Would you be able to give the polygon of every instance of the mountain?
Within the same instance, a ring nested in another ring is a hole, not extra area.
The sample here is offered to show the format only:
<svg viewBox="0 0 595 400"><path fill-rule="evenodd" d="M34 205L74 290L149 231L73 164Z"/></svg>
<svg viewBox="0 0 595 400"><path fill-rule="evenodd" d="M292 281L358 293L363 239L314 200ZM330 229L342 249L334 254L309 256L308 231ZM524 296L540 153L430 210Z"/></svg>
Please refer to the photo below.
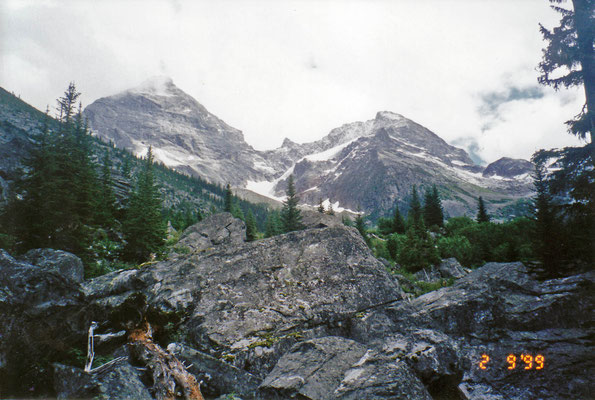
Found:
<svg viewBox="0 0 595 400"><path fill-rule="evenodd" d="M16 96L0 88L0 212L10 195L10 186L22 176L23 162L29 155L36 143L46 118L45 114L31 106ZM223 204L224 190L223 186L204 181L197 173L193 176L175 171L163 165L157 165L155 169L156 178L160 187L164 202L164 211L171 215L177 213L183 213L189 210L200 210L204 214L209 213L213 207L221 208ZM111 174L115 185L114 189L118 200L123 200L134 185L134 180L123 174L124 166L128 164L133 175L141 166L140 160L127 151L128 145L114 148L104 141L93 140L93 159L99 164L105 153L109 152L112 164ZM246 212L250 210L255 216L259 225L263 227L266 217L266 207L241 200L238 205ZM203 122L215 127L219 123L222 130L226 125L215 118ZM59 126L56 121L50 117L47 121L51 131ZM124 132L115 130L111 132L116 134ZM125 141L127 137L115 135ZM173 102L180 106L177 100ZM183 173L185 168L179 168ZM99 118L108 118L105 115ZM166 154L160 150L161 155Z"/></svg>
<svg viewBox="0 0 595 400"><path fill-rule="evenodd" d="M115 95L99 99L87 107L84 112L96 136L137 153L143 153L148 146L153 146L156 158L176 170L222 184L230 183L239 189L245 189L278 200L283 200L288 176L294 174L298 193L303 203L315 206L322 200L338 211L361 209L375 218L391 211L396 203L406 211L412 186L416 185L424 190L435 183L439 188L447 215L475 214L477 198L482 195L490 212L501 217L513 216L532 193L533 187L528 171L533 167L528 161L503 159L484 167L475 164L464 150L450 145L433 132L399 114L387 111L378 112L373 120L346 124L333 130L321 140L301 144L285 139L281 147L267 151L257 151L246 143L241 132L223 122L190 96L181 90L168 78L153 78L140 86Z"/></svg>
<svg viewBox="0 0 595 400"><path fill-rule="evenodd" d="M137 87L116 95L98 99L85 109L84 113L97 136L106 141L113 141L116 146L128 149L137 154L144 154L149 146L153 146L155 158L168 166L189 174L204 177L212 181L224 184L241 185L245 180L262 178L264 174L255 167L259 163L258 153L244 141L242 132L230 126L212 114L193 98L175 86L170 78L157 77L149 80Z"/></svg>

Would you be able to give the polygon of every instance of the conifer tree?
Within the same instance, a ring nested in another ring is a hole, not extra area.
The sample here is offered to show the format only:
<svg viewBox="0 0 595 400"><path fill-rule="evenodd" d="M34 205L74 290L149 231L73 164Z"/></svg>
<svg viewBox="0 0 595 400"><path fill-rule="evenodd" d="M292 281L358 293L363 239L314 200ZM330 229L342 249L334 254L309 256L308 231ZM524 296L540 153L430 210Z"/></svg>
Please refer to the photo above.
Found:
<svg viewBox="0 0 595 400"><path fill-rule="evenodd" d="M265 226L265 237L267 238L278 235L282 233L282 228L280 219L278 211L272 211L268 213Z"/></svg>
<svg viewBox="0 0 595 400"><path fill-rule="evenodd" d="M224 211L227 212L232 213L233 209L233 194L229 182L226 186L225 192L224 205Z"/></svg>
<svg viewBox="0 0 595 400"><path fill-rule="evenodd" d="M370 241L365 225L364 214L363 212L359 212L359 207L357 216L355 220L355 226L358 231L363 238L366 243L366 244L370 245Z"/></svg>
<svg viewBox="0 0 595 400"><path fill-rule="evenodd" d="M111 175L111 167L112 165L108 150L106 150L102 162L99 196L97 197L96 216L98 225L107 227L113 225L116 209L115 195L113 189L113 181Z"/></svg>
<svg viewBox="0 0 595 400"><path fill-rule="evenodd" d="M406 228L404 219L400 212L398 205L396 205L395 210L392 221L392 232L395 233L401 234L405 233Z"/></svg>
<svg viewBox="0 0 595 400"><path fill-rule="evenodd" d="M425 225L431 228L434 227L442 227L444 223L444 219L442 206L438 191L435 185L433 185L432 189L427 189L425 194L423 212Z"/></svg>
<svg viewBox="0 0 595 400"><path fill-rule="evenodd" d="M163 248L167 230L161 214L162 204L162 199L155 181L153 169L153 156L151 146L143 163L143 167L138 176L135 190L132 194L122 227L126 243L123 253L124 257L129 260L138 262L147 261L152 254L159 254Z"/></svg>
<svg viewBox="0 0 595 400"><path fill-rule="evenodd" d="M246 219L246 237L247 241L253 241L257 238L258 232L258 231L255 218L252 212L253 211L248 211L248 213Z"/></svg>
<svg viewBox="0 0 595 400"><path fill-rule="evenodd" d="M29 168L22 181L16 188L23 200L15 204L17 208L16 213L21 222L17 234L20 238L22 250L34 247L49 247L71 251L86 260L91 237L95 214L95 207L96 192L99 185L91 155L90 136L86 125L83 121L80 104L78 113L75 114L77 100L80 94L72 82L58 102L58 132L49 132L47 120L37 148L32 152L31 158L25 162Z"/></svg>
<svg viewBox="0 0 595 400"><path fill-rule="evenodd" d="M536 195L534 201L535 210L536 232L534 240L535 253L542 262L544 268L547 273L552 276L555 274L554 268L558 263L561 253L561 244L564 240L559 234L560 228L558 224L555 210L545 177L545 167L540 163L535 166L535 173L534 182L536 190Z"/></svg>
<svg viewBox="0 0 595 400"><path fill-rule="evenodd" d="M485 222L489 222L490 221L490 217L487 212L485 206L484 202L482 197L480 196L478 200L478 211L476 219L479 223Z"/></svg>
<svg viewBox="0 0 595 400"><path fill-rule="evenodd" d="M285 233L288 232L303 229L303 226L301 222L302 217L300 211L297 206L299 201L299 199L296 194L293 175L290 175L288 180L287 193L287 198L283 203L283 207L281 213L282 226Z"/></svg>
<svg viewBox="0 0 595 400"><path fill-rule="evenodd" d="M409 206L410 206L408 217L408 225L409 227L413 226L417 228L415 229L420 231L423 223L422 209L417 190L415 185L413 185L411 197Z"/></svg>

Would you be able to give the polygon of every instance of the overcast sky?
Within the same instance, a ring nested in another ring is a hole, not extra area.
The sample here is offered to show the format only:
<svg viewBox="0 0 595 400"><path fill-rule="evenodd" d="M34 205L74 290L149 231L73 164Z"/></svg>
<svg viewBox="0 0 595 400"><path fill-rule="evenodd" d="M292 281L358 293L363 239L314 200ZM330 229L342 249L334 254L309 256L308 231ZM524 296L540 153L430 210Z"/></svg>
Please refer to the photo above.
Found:
<svg viewBox="0 0 595 400"><path fill-rule="evenodd" d="M262 0L165 1L129 0L78 1L0 0L0 85L40 109L53 105L71 80L77 83L84 105L139 84L151 76L166 75L218 117L244 132L247 142L259 149L278 147L285 136L299 143L319 139L333 128L349 122L372 119L379 110L395 111L429 128L450 143L466 149L487 163L502 157L529 158L536 149L580 144L565 132L564 122L579 112L585 99L582 89L555 91L537 86L537 66L544 45L537 24L553 27L559 19L546 0L364 0L354 1L306 0L296 1Z"/></svg>

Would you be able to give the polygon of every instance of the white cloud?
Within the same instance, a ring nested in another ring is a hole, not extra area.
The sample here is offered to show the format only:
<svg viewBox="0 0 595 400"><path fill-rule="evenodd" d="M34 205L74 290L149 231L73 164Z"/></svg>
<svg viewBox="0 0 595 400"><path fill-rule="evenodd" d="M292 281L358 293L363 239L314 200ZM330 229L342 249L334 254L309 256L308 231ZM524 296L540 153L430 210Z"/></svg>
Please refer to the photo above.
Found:
<svg viewBox="0 0 595 400"><path fill-rule="evenodd" d="M232 126L242 129L248 142L259 148L277 147L285 136L299 142L315 140L342 123L373 118L377 110L394 110L430 128L449 142L474 137L481 147L480 154L488 163L501 156L527 157L543 143L569 144L577 142L564 133L564 122L579 111L581 92L555 93L547 88L542 99L508 102L498 108L497 124L480 112L482 94L513 88L534 87L543 43L537 28L538 21L552 27L559 18L543 0L512 0L310 1L306 0L277 2L265 0L235 1L84 1L63 2L3 1L0 11L4 33L0 42L0 84L42 109L61 94L71 79L76 81L86 103L136 85L152 75L170 74L175 83ZM511 141L513 133L525 132L522 140ZM482 126L491 121L493 127L482 133ZM563 106L560 100L568 98L571 102Z"/></svg>

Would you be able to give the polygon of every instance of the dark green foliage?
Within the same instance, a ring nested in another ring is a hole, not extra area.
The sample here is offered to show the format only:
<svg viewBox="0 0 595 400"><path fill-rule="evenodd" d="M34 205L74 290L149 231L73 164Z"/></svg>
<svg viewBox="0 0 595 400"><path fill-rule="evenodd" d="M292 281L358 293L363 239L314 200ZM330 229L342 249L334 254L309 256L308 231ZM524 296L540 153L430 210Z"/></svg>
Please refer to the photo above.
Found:
<svg viewBox="0 0 595 400"><path fill-rule="evenodd" d="M230 184L227 184L226 187L225 192L224 207L224 211L232 213L233 209L233 195Z"/></svg>
<svg viewBox="0 0 595 400"><path fill-rule="evenodd" d="M420 201L415 184L412 188L411 198L409 203L408 222L407 220L408 228L414 226L417 230L421 230L421 227L423 223L422 207Z"/></svg>
<svg viewBox="0 0 595 400"><path fill-rule="evenodd" d="M411 272L415 272L440 262L438 250L436 249L434 241L427 231L419 231L414 226L410 226L407 231L404 239L399 245L399 250L397 260L401 265Z"/></svg>
<svg viewBox="0 0 595 400"><path fill-rule="evenodd" d="M406 227L404 219L401 213L400 212L398 205L395 208L395 210L392 221L392 232L396 233L401 234L405 233Z"/></svg>
<svg viewBox="0 0 595 400"><path fill-rule="evenodd" d="M271 211L268 215L266 222L265 231L265 237L267 238L281 234L283 231L280 216L277 211Z"/></svg>
<svg viewBox="0 0 595 400"><path fill-rule="evenodd" d="M399 245L399 235L397 234L393 234L388 237L386 245L388 253L389 253L391 259L396 260L398 255Z"/></svg>
<svg viewBox="0 0 595 400"><path fill-rule="evenodd" d="M478 200L478 211L477 216L476 218L477 222L488 222L490 221L490 217L487 212L485 206L484 202L482 197L480 196Z"/></svg>
<svg viewBox="0 0 595 400"><path fill-rule="evenodd" d="M406 230L406 226L405 221L397 205L394 212L393 216L391 219L380 217L377 222L378 229L380 234L387 235L394 233L404 234Z"/></svg>
<svg viewBox="0 0 595 400"><path fill-rule="evenodd" d="M299 201L299 199L296 194L293 175L290 175L288 180L287 193L287 198L283 203L283 207L281 213L281 217L283 232L287 232L304 229L301 221L301 213L297 206Z"/></svg>
<svg viewBox="0 0 595 400"><path fill-rule="evenodd" d="M170 222L173 228L177 231L183 231L188 227L196 223L201 221L203 218L202 214L200 210L190 203L184 202L178 204L176 208L170 208L164 211L163 214L165 220Z"/></svg>
<svg viewBox="0 0 595 400"><path fill-rule="evenodd" d="M551 6L554 10L561 14L560 25L550 31L540 24L540 31L548 45L543 51L543 57L538 67L541 74L538 79L540 84L550 86L557 90L561 87L570 87L584 85L586 100L585 106L575 119L567 122L571 133L583 139L589 136L592 144L595 127L595 56L593 46L595 35L595 17L593 0L572 0L574 9L567 9L557 6ZM560 3L560 0L549 0L553 3ZM593 157L593 149L591 149L591 157Z"/></svg>
<svg viewBox="0 0 595 400"><path fill-rule="evenodd" d="M106 151L102 163L100 183L96 204L96 224L100 226L111 226L114 224L116 212L116 201L113 189L113 182L111 174L112 163L107 150Z"/></svg>
<svg viewBox="0 0 595 400"><path fill-rule="evenodd" d="M22 199L15 198L8 211L14 219L15 236L19 238L19 249L24 250L36 247L49 247L63 249L74 253L86 260L97 212L95 208L99 185L94 166L91 160L90 135L79 110L75 115L75 104L80 94L72 82L63 97L58 100L60 117L57 132L49 131L49 117L47 117L38 144L31 154L29 159L25 160L26 170L21 181L16 184L15 191Z"/></svg>
<svg viewBox="0 0 595 400"><path fill-rule="evenodd" d="M370 245L370 239L367 232L365 225L364 213L358 213L358 214L355 220L355 226L358 231L368 245Z"/></svg>
<svg viewBox="0 0 595 400"><path fill-rule="evenodd" d="M254 241L257 237L258 233L256 223L254 216L251 211L249 211L246 218L246 237L247 241Z"/></svg>
<svg viewBox="0 0 595 400"><path fill-rule="evenodd" d="M152 149L150 147L143 167L138 176L135 190L132 194L122 227L126 243L122 253L125 260L140 262L148 260L152 254L157 255L163 251L166 234L166 226L161 216L162 200L154 178Z"/></svg>
<svg viewBox="0 0 595 400"><path fill-rule="evenodd" d="M349 216L342 216L342 222L345 226L349 226L351 227L353 226L353 222Z"/></svg>
<svg viewBox="0 0 595 400"><path fill-rule="evenodd" d="M453 236L451 237L441 237L437 243L441 259L442 258L448 258L455 257L463 266L471 266L473 262L473 248L468 239L464 236Z"/></svg>
<svg viewBox="0 0 595 400"><path fill-rule="evenodd" d="M437 189L435 185L433 185L432 189L428 189L425 194L423 212L425 224L432 230L436 232L436 228L442 227L444 218L443 214L443 210L440 197Z"/></svg>
<svg viewBox="0 0 595 400"><path fill-rule="evenodd" d="M564 239L560 235L560 229L558 220L552 199L548 186L545 180L545 169L542 163L536 165L534 181L536 190L535 203L535 227L536 229L534 241L535 251L542 263L546 271L552 272L558 264L561 253L560 245Z"/></svg>

